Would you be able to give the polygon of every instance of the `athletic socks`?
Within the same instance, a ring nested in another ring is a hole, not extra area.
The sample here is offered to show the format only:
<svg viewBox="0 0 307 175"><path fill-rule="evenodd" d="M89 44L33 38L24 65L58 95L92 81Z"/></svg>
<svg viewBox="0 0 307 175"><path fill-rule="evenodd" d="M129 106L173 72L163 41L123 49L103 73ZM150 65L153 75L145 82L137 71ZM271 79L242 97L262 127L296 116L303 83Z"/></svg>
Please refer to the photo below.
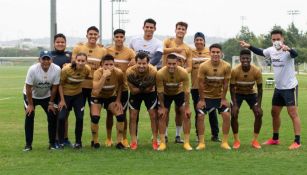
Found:
<svg viewBox="0 0 307 175"><path fill-rule="evenodd" d="M279 138L279 133L273 133L273 140L278 140Z"/></svg>
<svg viewBox="0 0 307 175"><path fill-rule="evenodd" d="M294 142L297 142L295 143L300 144L300 135L295 135L295 139Z"/></svg>
<svg viewBox="0 0 307 175"><path fill-rule="evenodd" d="M180 134L182 130L182 126L176 126L176 136L180 136Z"/></svg>
<svg viewBox="0 0 307 175"><path fill-rule="evenodd" d="M99 125L97 124L91 123L92 138L92 139L94 143L98 143L98 135Z"/></svg>

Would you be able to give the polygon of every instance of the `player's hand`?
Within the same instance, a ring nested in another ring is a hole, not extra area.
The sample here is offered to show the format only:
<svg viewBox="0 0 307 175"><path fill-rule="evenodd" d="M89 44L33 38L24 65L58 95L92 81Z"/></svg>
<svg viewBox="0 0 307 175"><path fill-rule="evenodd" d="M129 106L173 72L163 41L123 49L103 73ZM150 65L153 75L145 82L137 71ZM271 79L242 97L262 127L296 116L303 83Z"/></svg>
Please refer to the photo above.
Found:
<svg viewBox="0 0 307 175"><path fill-rule="evenodd" d="M199 102L197 104L196 108L199 110L201 110L205 108L206 106L205 105L205 101L203 100L199 100Z"/></svg>
<svg viewBox="0 0 307 175"><path fill-rule="evenodd" d="M63 107L67 108L66 104L64 100L61 100L58 106L59 111L60 111L64 108Z"/></svg>
<svg viewBox="0 0 307 175"><path fill-rule="evenodd" d="M123 111L123 107L120 101L115 101L114 107L117 111L122 112Z"/></svg>
<svg viewBox="0 0 307 175"><path fill-rule="evenodd" d="M29 104L26 109L26 112L27 116L30 116L31 114L34 110L34 106Z"/></svg>
<svg viewBox="0 0 307 175"><path fill-rule="evenodd" d="M54 108L54 104L49 104L48 107L48 111L51 112L49 111L53 112L54 115L56 115L56 109Z"/></svg>
<svg viewBox="0 0 307 175"><path fill-rule="evenodd" d="M249 48L251 45L248 43L242 40L240 41L238 42L240 42L240 46L244 48Z"/></svg>
<svg viewBox="0 0 307 175"><path fill-rule="evenodd" d="M158 110L158 116L162 118L165 118L166 116L166 108L164 107L159 107Z"/></svg>
<svg viewBox="0 0 307 175"><path fill-rule="evenodd" d="M287 45L283 44L281 47L282 50L285 51L289 51L290 49Z"/></svg>
<svg viewBox="0 0 307 175"><path fill-rule="evenodd" d="M231 109L232 116L238 116L239 110L238 106L237 105L233 105Z"/></svg>
<svg viewBox="0 0 307 175"><path fill-rule="evenodd" d="M187 118L190 118L191 116L190 106L189 108L188 104L185 108L185 115L183 115Z"/></svg>
<svg viewBox="0 0 307 175"><path fill-rule="evenodd" d="M228 106L228 101L227 100L222 98L221 101L221 106L225 106L228 107L229 105Z"/></svg>
<svg viewBox="0 0 307 175"><path fill-rule="evenodd" d="M144 93L150 93L153 89L154 86L150 86L146 88L145 87Z"/></svg>
<svg viewBox="0 0 307 175"><path fill-rule="evenodd" d="M253 110L257 116L262 116L263 115L263 111L261 107L256 104L255 106L254 104Z"/></svg>
<svg viewBox="0 0 307 175"><path fill-rule="evenodd" d="M110 76L111 74L111 70L107 69L103 69L103 75L101 76L105 77L105 78Z"/></svg>

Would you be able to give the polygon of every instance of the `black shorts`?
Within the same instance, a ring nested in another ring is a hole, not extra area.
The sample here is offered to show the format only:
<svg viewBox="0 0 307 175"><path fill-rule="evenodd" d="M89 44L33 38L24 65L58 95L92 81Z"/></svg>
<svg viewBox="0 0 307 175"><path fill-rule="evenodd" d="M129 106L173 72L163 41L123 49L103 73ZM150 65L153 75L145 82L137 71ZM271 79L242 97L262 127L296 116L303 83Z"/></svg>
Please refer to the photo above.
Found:
<svg viewBox="0 0 307 175"><path fill-rule="evenodd" d="M254 107L257 102L257 94L236 94L236 98L237 106L240 108L243 101L245 100L249 106L251 110Z"/></svg>
<svg viewBox="0 0 307 175"><path fill-rule="evenodd" d="M217 109L219 113L219 114L223 112L229 112L229 108L226 106L221 106L221 101L220 97L219 99L213 99L205 98L205 102L206 106L204 109L200 110L198 110L198 113L203 114L207 114L209 111L209 113L212 112L212 111Z"/></svg>
<svg viewBox="0 0 307 175"><path fill-rule="evenodd" d="M79 94L72 96L64 95L65 102L67 107L67 110L70 111L73 109L71 108L80 109L82 111L84 111L84 105L82 101L83 95L81 92L80 94Z"/></svg>
<svg viewBox="0 0 307 175"><path fill-rule="evenodd" d="M128 106L128 100L129 96L128 95L128 91L122 91L121 97L121 101L123 108L123 110L126 110Z"/></svg>
<svg viewBox="0 0 307 175"><path fill-rule="evenodd" d="M198 89L191 89L191 93L193 102L195 104L197 104L199 100L199 93Z"/></svg>
<svg viewBox="0 0 307 175"><path fill-rule="evenodd" d="M296 88L288 89L282 89L284 90L277 89L275 88L272 100L272 105L275 106L298 106L297 98L298 96L298 86L294 87Z"/></svg>
<svg viewBox="0 0 307 175"><path fill-rule="evenodd" d="M146 106L147 110L155 109L157 106L157 93L155 92L151 92L149 93L145 93L135 94L137 95L130 94L129 103L130 110L131 109L140 110L140 108L142 101L144 101Z"/></svg>
<svg viewBox="0 0 307 175"><path fill-rule="evenodd" d="M103 98L91 97L91 103L94 104L99 104L103 106L104 108L108 110L108 108L110 104L111 103L116 101L116 96L114 96L107 98Z"/></svg>
<svg viewBox="0 0 307 175"><path fill-rule="evenodd" d="M176 106L177 107L181 107L184 103L185 99L184 101L184 92L182 92L176 95L165 95L164 93L164 104L165 108L169 109L171 105L172 101L174 101Z"/></svg>

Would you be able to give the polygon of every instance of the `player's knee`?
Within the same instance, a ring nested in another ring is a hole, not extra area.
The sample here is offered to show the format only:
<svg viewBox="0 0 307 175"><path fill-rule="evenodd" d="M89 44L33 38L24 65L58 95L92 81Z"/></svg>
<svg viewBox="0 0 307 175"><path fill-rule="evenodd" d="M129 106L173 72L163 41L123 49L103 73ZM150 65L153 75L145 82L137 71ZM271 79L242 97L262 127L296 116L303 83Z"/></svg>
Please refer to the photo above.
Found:
<svg viewBox="0 0 307 175"><path fill-rule="evenodd" d="M122 113L121 115L116 116L117 122L124 122L125 121L125 117Z"/></svg>
<svg viewBox="0 0 307 175"><path fill-rule="evenodd" d="M100 117L99 115L92 115L91 120L92 123L97 124L99 123Z"/></svg>

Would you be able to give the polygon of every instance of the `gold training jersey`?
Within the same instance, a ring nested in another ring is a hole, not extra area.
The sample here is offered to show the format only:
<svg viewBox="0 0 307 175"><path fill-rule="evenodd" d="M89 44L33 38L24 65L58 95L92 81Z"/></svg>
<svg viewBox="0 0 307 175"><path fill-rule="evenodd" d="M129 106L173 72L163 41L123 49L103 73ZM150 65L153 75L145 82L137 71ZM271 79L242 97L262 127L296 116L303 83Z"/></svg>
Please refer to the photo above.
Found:
<svg viewBox="0 0 307 175"><path fill-rule="evenodd" d="M147 77L153 77L155 80L157 72L157 71L156 67L149 64L148 67L148 69L144 72L140 73L138 70L137 65L132 66L128 68L126 72L126 76L133 75L139 79L143 79ZM131 88L130 85L129 88ZM154 89L153 90L154 92Z"/></svg>
<svg viewBox="0 0 307 175"><path fill-rule="evenodd" d="M182 92L189 92L189 79L187 71L183 68L179 66L178 65L174 73L169 73L168 68L166 66L162 68L157 72L156 78L157 92L159 93L163 93L166 95L176 95Z"/></svg>
<svg viewBox="0 0 307 175"><path fill-rule="evenodd" d="M205 98L210 98L215 99L220 98L222 97L222 93L224 81L226 79L230 80L231 70L230 64L223 60L220 60L219 64L217 66L213 66L212 64L212 60L208 60L200 65L198 74L198 78L200 78L204 80L204 88L203 92Z"/></svg>
<svg viewBox="0 0 307 175"><path fill-rule="evenodd" d="M107 54L107 52L105 48L102 45L98 44L97 43L95 47L91 47L87 44L89 43L78 43L73 49L72 56L72 60L75 60L76 55L79 53L84 53L88 56L87 60L87 64L91 67L91 73L89 77L82 83L82 87L85 88L92 88L92 83L93 75L94 71L98 69L100 66L101 59Z"/></svg>
<svg viewBox="0 0 307 175"><path fill-rule="evenodd" d="M84 80L90 75L91 69L88 65L84 65L86 66L82 69L75 69L71 68L71 63L70 63L63 67L63 68L61 72L61 84L63 88L63 92L65 96L66 95L71 96L76 95L82 92L82 87L81 85Z"/></svg>
<svg viewBox="0 0 307 175"><path fill-rule="evenodd" d="M128 65L130 61L135 59L135 52L131 49L127 47L124 46L122 50L116 50L116 47L114 46L110 46L112 47L107 48L107 53L113 56L114 58L115 67L121 69L124 74L124 82L123 91L127 91L128 89L127 82L125 74L126 74L126 70L128 69Z"/></svg>
<svg viewBox="0 0 307 175"><path fill-rule="evenodd" d="M200 51L196 50L197 49L192 50L192 63L191 80L192 85L191 89L198 89L198 80L197 75L198 77L198 72L200 64L210 59L210 52L208 48L204 48L204 49Z"/></svg>
<svg viewBox="0 0 307 175"><path fill-rule="evenodd" d="M242 94L252 94L256 93L255 83L256 84L262 84L262 75L260 69L255 66L256 65L251 65L250 70L247 72L243 71L242 69L242 65L240 64L232 70L231 75L230 84L236 85L235 86L235 93Z"/></svg>
<svg viewBox="0 0 307 175"><path fill-rule="evenodd" d="M181 53L177 53L184 57L185 58L179 58L178 62L180 63L178 65L185 68L190 72L192 68L192 58L191 60L192 54L192 50L187 44L183 43L179 45L177 45L174 38L166 38L168 39L164 40L164 48L181 48L183 49ZM166 59L168 54L163 54L163 66L166 66Z"/></svg>
<svg viewBox="0 0 307 175"><path fill-rule="evenodd" d="M92 96L94 97L103 98L108 98L113 96L117 96L118 91L121 86L122 86L123 82L123 72L119 69L115 67L114 68L112 71L110 76L106 78L105 82L98 96L94 96L92 92ZM102 78L104 68L100 68L94 72L94 76L93 81L96 82L100 81L101 77Z"/></svg>

